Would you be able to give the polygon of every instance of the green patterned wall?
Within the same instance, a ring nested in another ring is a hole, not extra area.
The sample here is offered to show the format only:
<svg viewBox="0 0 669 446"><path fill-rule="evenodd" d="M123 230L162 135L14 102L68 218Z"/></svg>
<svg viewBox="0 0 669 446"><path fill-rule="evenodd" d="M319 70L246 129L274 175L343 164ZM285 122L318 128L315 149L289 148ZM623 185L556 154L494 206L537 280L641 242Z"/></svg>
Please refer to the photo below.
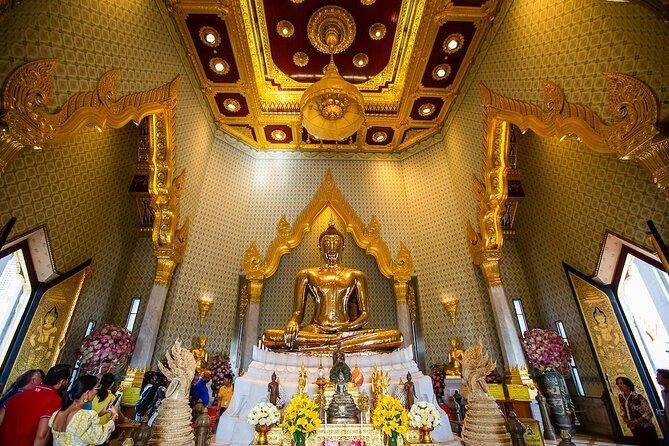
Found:
<svg viewBox="0 0 669 446"><path fill-rule="evenodd" d="M38 152L25 151L0 178L0 222L4 223L11 214L19 217L14 235L45 224L50 235L56 267L63 272L88 258L93 257L93 273L87 280L72 323L64 355L64 360L71 360L88 319L103 321L112 318L123 323L131 295L147 295L155 261L146 255L146 242L136 242L136 212L128 190L136 154L136 130L132 126L119 131L85 131L67 143ZM4 19L0 28L0 78L4 78L13 68L27 61L42 58L57 58L60 62L56 72L56 104L61 104L74 93L93 90L102 73L112 68L120 70L119 94L150 89L169 81L178 74L184 75L177 114L177 147L176 162L178 170L187 169L187 181L182 201L182 215L196 216L198 198L213 136L208 119L198 99L199 91L190 84L180 57L167 29L172 23L164 21L156 2L149 0L128 0L121 2L110 0L25 0ZM136 245L140 252L133 254Z"/></svg>
<svg viewBox="0 0 669 446"><path fill-rule="evenodd" d="M514 0L503 7L467 79L445 130L446 157L451 168L454 197L464 219L474 219L474 205L471 184L472 173L480 176L482 168L482 109L477 84L483 82L496 92L515 98L540 102L542 98L541 82L545 80L555 81L564 88L569 101L587 104L606 116L606 88L603 72L620 72L633 75L648 83L660 97L663 120L669 113L669 27L647 10L637 5L600 1L564 0ZM544 140L527 134L519 143L519 166L522 170L527 197L521 204L516 224L518 231L514 256L507 250L503 265L503 276L509 295L514 287L520 293L529 293L524 301L532 300L542 325L553 328L555 319L563 319L589 394L598 395L600 390L594 364L561 265L562 259L589 273L593 272L604 232L608 228L643 244L643 222L650 217L666 231L669 226L667 204L652 184L649 174L638 166L620 161L611 156L594 154L575 143ZM525 271L527 285L518 284L514 271Z"/></svg>

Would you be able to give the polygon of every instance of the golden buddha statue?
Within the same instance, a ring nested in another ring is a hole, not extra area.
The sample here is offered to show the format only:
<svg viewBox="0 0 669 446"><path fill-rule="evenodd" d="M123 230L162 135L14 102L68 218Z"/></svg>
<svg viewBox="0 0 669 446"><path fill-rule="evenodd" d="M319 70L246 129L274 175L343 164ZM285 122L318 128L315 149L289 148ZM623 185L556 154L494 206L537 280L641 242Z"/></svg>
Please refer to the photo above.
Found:
<svg viewBox="0 0 669 446"><path fill-rule="evenodd" d="M191 351L193 355L196 362L196 370L198 371L201 369L206 368L208 361L208 353L206 349L207 340L207 336L198 336L194 338L195 344Z"/></svg>
<svg viewBox="0 0 669 446"><path fill-rule="evenodd" d="M266 329L263 336L263 344L270 349L281 350L320 352L331 352L339 347L342 352L350 352L376 350L393 350L401 346L403 341L401 333L397 330L363 329L368 319L367 294L367 280L365 274L358 270L343 266L340 262L345 238L335 227L331 218L327 229L319 236L319 249L325 262L323 266L305 269L298 273L295 282L293 313L284 329ZM302 327L306 303L309 296L315 300L315 310L310 324Z"/></svg>
<svg viewBox="0 0 669 446"><path fill-rule="evenodd" d="M453 337L448 339L452 350L448 353L448 364L445 371L447 376L462 376L462 363L461 365L463 351L461 348L461 340L457 337Z"/></svg>

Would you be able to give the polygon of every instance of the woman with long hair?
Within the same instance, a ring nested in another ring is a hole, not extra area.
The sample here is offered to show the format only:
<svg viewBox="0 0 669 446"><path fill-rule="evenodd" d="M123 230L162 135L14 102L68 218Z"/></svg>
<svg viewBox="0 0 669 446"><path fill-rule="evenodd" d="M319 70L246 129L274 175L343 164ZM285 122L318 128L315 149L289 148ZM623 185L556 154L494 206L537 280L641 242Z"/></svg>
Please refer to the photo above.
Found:
<svg viewBox="0 0 669 446"><path fill-rule="evenodd" d="M100 424L97 411L84 409L84 405L96 396L98 379L91 375L85 375L78 378L67 392L63 401L62 409L54 413L49 420L49 426L52 431L54 446L78 446L101 445L107 440L114 429L114 421L118 415L114 407L107 408L111 418L106 424Z"/></svg>
<svg viewBox="0 0 669 446"><path fill-rule="evenodd" d="M92 400L92 408L100 417L100 424L106 424L111 417L107 410L106 412L107 407L114 399L115 395L110 390L115 381L115 375L111 373L106 373L101 376L98 392Z"/></svg>
<svg viewBox="0 0 669 446"><path fill-rule="evenodd" d="M615 382L621 393L619 395L619 402L623 416L623 420L631 431L638 445L643 446L654 446L659 445L659 439L653 423L654 415L652 410L648 402L644 396L636 392L634 383L628 378L623 376L618 376Z"/></svg>

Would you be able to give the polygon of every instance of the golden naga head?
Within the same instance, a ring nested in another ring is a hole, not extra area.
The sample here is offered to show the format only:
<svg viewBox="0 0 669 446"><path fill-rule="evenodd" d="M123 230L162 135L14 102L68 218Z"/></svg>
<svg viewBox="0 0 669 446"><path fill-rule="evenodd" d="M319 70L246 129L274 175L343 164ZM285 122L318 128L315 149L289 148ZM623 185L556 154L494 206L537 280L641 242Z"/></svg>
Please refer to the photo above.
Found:
<svg viewBox="0 0 669 446"><path fill-rule="evenodd" d="M319 237L319 249L325 261L329 264L336 264L340 260L344 245L344 237L342 233L336 229L334 221L331 216L327 229L322 232Z"/></svg>

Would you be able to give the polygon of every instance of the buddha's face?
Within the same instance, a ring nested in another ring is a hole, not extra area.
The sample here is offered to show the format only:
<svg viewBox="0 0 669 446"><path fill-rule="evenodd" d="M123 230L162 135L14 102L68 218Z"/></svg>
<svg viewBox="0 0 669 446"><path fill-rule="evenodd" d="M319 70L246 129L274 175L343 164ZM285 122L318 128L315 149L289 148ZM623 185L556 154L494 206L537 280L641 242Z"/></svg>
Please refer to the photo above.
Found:
<svg viewBox="0 0 669 446"><path fill-rule="evenodd" d="M206 337L198 337L197 339L198 341L198 345L202 348L206 347L207 339Z"/></svg>
<svg viewBox="0 0 669 446"><path fill-rule="evenodd" d="M320 242L320 248L322 255L324 259L327 263L332 264L337 263L341 258L343 247L343 241L341 237L337 235L328 235L323 236Z"/></svg>

